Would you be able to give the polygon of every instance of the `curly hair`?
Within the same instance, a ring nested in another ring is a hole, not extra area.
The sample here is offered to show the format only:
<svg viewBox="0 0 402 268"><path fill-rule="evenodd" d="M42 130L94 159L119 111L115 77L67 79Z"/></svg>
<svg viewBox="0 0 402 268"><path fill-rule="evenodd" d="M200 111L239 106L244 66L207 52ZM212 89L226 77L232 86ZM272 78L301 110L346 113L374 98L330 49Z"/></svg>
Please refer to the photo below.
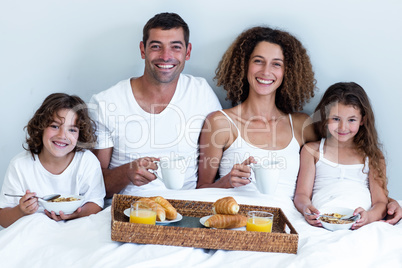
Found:
<svg viewBox="0 0 402 268"><path fill-rule="evenodd" d="M93 121L89 116L87 107L84 101L76 95L69 95L62 93L55 93L48 96L25 127L27 131L26 143L28 147L24 149L31 152L32 156L41 152L43 147L43 135L44 131L54 120L54 116L58 116L58 111L62 109L70 109L77 114L76 124L79 130L79 135L76 147L75 146L74 151L81 151L87 148L93 148L97 138L95 134L95 125Z"/></svg>
<svg viewBox="0 0 402 268"><path fill-rule="evenodd" d="M387 179L380 161L385 159L385 158L381 150L382 145L379 142L377 131L375 127L375 118L369 98L363 88L355 82L340 82L332 85L327 89L316 108L313 120L316 131L319 136L325 138L329 135L327 128L329 112L334 105L338 103L348 106L352 106L360 111L363 119L363 124L359 129L358 133L354 137L354 142L357 146L357 150L363 155L363 162L365 162L365 158L368 157L370 168L375 170L377 174L376 179L387 194Z"/></svg>
<svg viewBox="0 0 402 268"><path fill-rule="evenodd" d="M286 32L266 27L254 27L244 31L239 35L224 54L216 70L216 75L214 79L217 80L217 86L222 86L227 92L227 99L232 101L233 106L246 100L249 93L249 83L247 79L248 66L250 57L254 49L258 43L264 41L279 45L281 48L284 56L285 70L283 82L276 92L276 97L275 102L278 108L285 113L290 113L302 110L304 105L310 98L314 97L314 92L316 88L316 82L309 57L306 50L300 42L293 36Z"/></svg>

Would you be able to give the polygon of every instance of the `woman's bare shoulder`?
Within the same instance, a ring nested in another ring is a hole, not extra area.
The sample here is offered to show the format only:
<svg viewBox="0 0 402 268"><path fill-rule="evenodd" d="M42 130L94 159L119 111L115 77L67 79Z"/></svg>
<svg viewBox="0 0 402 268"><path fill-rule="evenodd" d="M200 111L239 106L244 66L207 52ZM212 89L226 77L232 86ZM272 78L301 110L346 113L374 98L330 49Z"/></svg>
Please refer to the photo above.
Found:
<svg viewBox="0 0 402 268"><path fill-rule="evenodd" d="M309 147L308 148L318 152L319 151L320 141L315 141L313 142L309 142L305 144L304 144L303 148L305 147Z"/></svg>
<svg viewBox="0 0 402 268"><path fill-rule="evenodd" d="M302 112L296 112L291 114L293 120L295 124L299 125L303 125L311 123L312 118L307 114Z"/></svg>
<svg viewBox="0 0 402 268"><path fill-rule="evenodd" d="M219 129L226 128L230 127L230 122L226 116L222 112L222 111L226 113L226 111L229 109L223 109L225 110L220 110L210 113L207 117L204 124L204 129L208 125L214 129Z"/></svg>
<svg viewBox="0 0 402 268"><path fill-rule="evenodd" d="M294 123L294 129L296 137L301 145L302 145L308 142L316 141L318 138L314 130L313 122L311 117L305 113L299 112L292 114L292 119Z"/></svg>
<svg viewBox="0 0 402 268"><path fill-rule="evenodd" d="M315 161L316 162L319 158L319 150L320 142L318 141L314 141L316 142L310 142L303 145L301 154L304 158L305 157L307 153L308 154L314 157Z"/></svg>

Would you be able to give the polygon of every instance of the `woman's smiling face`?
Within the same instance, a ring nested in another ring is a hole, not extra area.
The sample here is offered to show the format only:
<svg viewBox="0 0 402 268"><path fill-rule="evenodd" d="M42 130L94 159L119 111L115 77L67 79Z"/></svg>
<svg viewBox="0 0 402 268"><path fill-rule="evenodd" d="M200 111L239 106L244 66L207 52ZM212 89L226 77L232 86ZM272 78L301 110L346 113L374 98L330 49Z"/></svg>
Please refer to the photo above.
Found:
<svg viewBox="0 0 402 268"><path fill-rule="evenodd" d="M258 94L262 95L266 95L276 91L277 88L282 84L285 70L284 62L284 58L282 50L280 46L276 44L270 43L266 41L262 41L257 44L252 53L249 60L248 71L247 75L248 81L250 85L250 92L254 91Z"/></svg>

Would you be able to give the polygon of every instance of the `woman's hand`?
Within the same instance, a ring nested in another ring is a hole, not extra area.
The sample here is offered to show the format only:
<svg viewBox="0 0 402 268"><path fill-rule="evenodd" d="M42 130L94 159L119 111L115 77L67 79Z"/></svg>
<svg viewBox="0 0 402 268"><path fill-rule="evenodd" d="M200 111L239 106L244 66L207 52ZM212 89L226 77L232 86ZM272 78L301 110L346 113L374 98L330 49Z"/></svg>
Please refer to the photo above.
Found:
<svg viewBox="0 0 402 268"><path fill-rule="evenodd" d="M38 200L36 197L36 193L34 192L31 193L29 190L27 190L25 195L19 199L19 208L22 214L25 215L29 215L35 213L38 209L39 207Z"/></svg>
<svg viewBox="0 0 402 268"><path fill-rule="evenodd" d="M402 216L402 209L398 202L394 200L393 200L387 204L387 213L386 222L390 224L395 224L399 222L401 220Z"/></svg>
<svg viewBox="0 0 402 268"><path fill-rule="evenodd" d="M251 155L249 158L244 161L240 164L235 164L230 172L225 176L229 183L232 188L235 188L243 186L249 184L251 181L247 178L250 178L251 174L251 169L248 165L252 163L257 163L254 158Z"/></svg>

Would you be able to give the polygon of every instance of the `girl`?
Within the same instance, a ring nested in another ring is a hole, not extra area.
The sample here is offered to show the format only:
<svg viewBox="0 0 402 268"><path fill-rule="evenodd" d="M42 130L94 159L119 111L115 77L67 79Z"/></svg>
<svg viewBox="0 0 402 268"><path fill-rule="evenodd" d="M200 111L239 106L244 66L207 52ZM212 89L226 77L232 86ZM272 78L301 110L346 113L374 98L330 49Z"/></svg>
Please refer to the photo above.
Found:
<svg viewBox="0 0 402 268"><path fill-rule="evenodd" d="M91 146L96 140L92 122L88 115L87 105L78 97L60 93L56 93L48 96L29 122L26 127L28 136L26 140L27 146L26 151L19 154L12 159L5 176L0 198L0 226L7 227L23 216L32 214L39 210L43 211L39 206L37 197L55 193L69 195L81 195L85 197L84 205L71 214L67 215L62 212L58 216L52 211L45 211L46 215L50 218L57 221L78 218L99 212L102 208L105 192L102 174L99 162L91 152L83 149ZM5 196L4 193L24 195L20 198Z"/></svg>
<svg viewBox="0 0 402 268"><path fill-rule="evenodd" d="M299 166L299 158L300 146L307 141L317 140L312 127L302 127L309 118L306 114L296 112L301 110L304 103L314 96L315 84L314 75L309 57L303 45L293 36L286 32L265 27L253 27L240 34L223 56L217 68L216 77L218 86L223 86L228 93L228 97L236 107L215 112L208 116L204 124L200 139L200 155L198 188L211 187L229 188L238 187L243 190L257 191L256 187L247 178L251 177L250 168L247 164L258 162L262 163L266 160L278 160L280 164L280 179L276 193L293 198Z"/></svg>
<svg viewBox="0 0 402 268"><path fill-rule="evenodd" d="M304 216L307 222L314 226L322 226L317 216L309 216L304 213L320 214L319 208L324 206L331 207L346 207L354 209L354 215L360 214L361 218L351 228L356 229L366 224L382 219L386 214L387 199L386 178L386 169L384 157L380 149L375 124L374 116L369 99L362 87L355 83L350 83L337 83L328 88L317 107L314 120L317 132L322 137L321 141L306 144L301 151L301 162L294 202L296 207Z"/></svg>

